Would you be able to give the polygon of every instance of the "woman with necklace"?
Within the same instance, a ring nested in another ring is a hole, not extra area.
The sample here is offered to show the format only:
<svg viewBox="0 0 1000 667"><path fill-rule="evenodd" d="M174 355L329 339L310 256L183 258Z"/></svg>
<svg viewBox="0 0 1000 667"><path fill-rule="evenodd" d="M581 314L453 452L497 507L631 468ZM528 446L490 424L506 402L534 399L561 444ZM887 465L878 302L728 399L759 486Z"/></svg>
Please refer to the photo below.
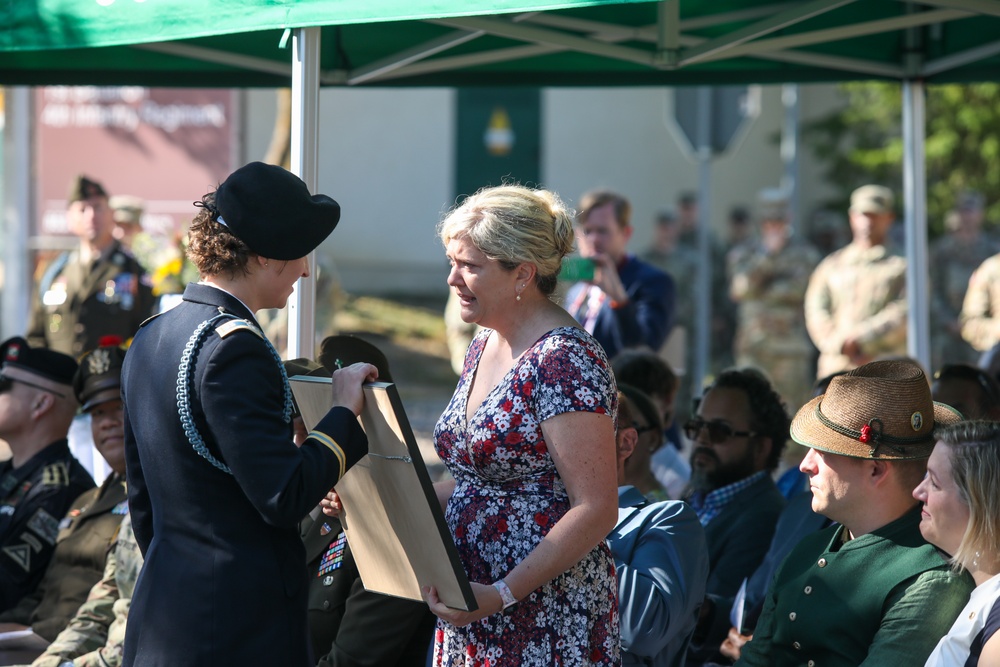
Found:
<svg viewBox="0 0 1000 667"><path fill-rule="evenodd" d="M435 446L455 480L437 485L447 520L479 605L473 613L444 607L433 588L424 592L432 611L439 617L433 665L511 667L523 665L619 665L619 635L614 564L604 540L617 521L617 488L615 452L616 388L603 348L552 300L562 258L573 249L572 216L552 192L512 186L485 189L470 197L444 220L438 230L452 267L447 281L460 302L462 320L485 328L470 345L456 392L435 428Z"/></svg>

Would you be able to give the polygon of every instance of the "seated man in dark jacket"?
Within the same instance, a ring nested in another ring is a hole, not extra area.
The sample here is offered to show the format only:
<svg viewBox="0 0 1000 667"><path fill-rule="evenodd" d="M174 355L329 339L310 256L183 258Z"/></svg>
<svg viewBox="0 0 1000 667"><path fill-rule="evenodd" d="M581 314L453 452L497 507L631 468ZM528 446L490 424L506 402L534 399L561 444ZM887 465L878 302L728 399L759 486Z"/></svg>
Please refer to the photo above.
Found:
<svg viewBox="0 0 1000 667"><path fill-rule="evenodd" d="M813 510L839 523L805 537L784 560L770 586L752 639L743 647L738 666L775 667L810 664L838 667L865 665L923 665L938 641L948 631L975 586L968 572L955 573L937 549L925 541L920 532L921 506L911 493L925 475L926 459L935 445L934 428L959 421L962 417L946 405L932 402L929 385L921 368L914 361L874 361L832 380L826 393L801 407L791 426L792 439L809 449L799 468L809 475Z"/></svg>
<svg viewBox="0 0 1000 667"><path fill-rule="evenodd" d="M114 540L123 517L128 511L125 484L124 438L120 394L121 367L125 352L117 345L97 348L84 356L74 378L73 389L83 411L90 414L94 444L113 471L103 484L80 495L62 521L52 559L39 586L12 608L0 614L0 622L8 629L30 628L37 635L50 643L61 632L86 598L91 588L102 576L108 551Z"/></svg>
<svg viewBox="0 0 1000 667"><path fill-rule="evenodd" d="M60 530L60 522L80 494L94 487L93 479L72 455L66 437L78 405L71 386L77 363L69 356L44 348L31 348L23 338L14 337L0 344L0 436L11 447L12 459L0 464L0 611L9 609L37 587L52 557Z"/></svg>
<svg viewBox="0 0 1000 667"><path fill-rule="evenodd" d="M784 500L771 477L787 441L789 419L780 398L764 375L753 369L723 371L706 391L695 416L684 425L685 434L693 442L691 488L688 499L706 530L710 569L706 599L701 609L699 622L693 638L690 665L715 657L719 645L729 629L729 604L716 604L716 600L735 596L743 580L751 575L763 559L769 547Z"/></svg>

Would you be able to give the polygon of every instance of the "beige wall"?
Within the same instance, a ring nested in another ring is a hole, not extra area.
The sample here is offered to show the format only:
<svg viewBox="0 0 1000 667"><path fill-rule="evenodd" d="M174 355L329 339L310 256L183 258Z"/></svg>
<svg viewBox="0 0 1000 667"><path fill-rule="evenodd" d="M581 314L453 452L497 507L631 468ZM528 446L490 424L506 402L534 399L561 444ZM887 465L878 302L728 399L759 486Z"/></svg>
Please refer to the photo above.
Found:
<svg viewBox="0 0 1000 667"><path fill-rule="evenodd" d="M321 93L320 190L335 197L343 207L342 223L319 252L333 260L345 288L353 292L445 292L446 264L433 227L451 204L454 162L454 92L449 89L327 89ZM620 190L633 200L636 249L648 242L653 217L660 208L671 207L679 191L698 187L697 165L684 154L665 122L670 106L667 89L620 88L612 89L545 89L542 98L542 184L559 192L572 205L585 189L603 185ZM721 232L728 209L737 204L752 205L759 189L778 185L783 171L777 141L783 115L780 86L762 88L761 115L751 125L738 150L714 160L712 223ZM275 113L274 91L246 91L246 159L260 159L265 153ZM815 202L830 195L808 153L800 157L801 210L811 212ZM814 117L838 103L831 86L802 86L800 98L803 118Z"/></svg>

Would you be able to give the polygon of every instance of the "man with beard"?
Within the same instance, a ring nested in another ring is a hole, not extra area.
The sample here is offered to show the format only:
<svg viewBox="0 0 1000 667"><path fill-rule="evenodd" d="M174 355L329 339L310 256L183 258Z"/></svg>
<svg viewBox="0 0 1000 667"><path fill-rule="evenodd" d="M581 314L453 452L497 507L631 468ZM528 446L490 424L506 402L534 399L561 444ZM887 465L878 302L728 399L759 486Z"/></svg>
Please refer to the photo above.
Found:
<svg viewBox="0 0 1000 667"><path fill-rule="evenodd" d="M771 478L788 438L789 419L780 398L764 375L754 369L731 369L721 373L704 394L695 416L684 425L685 434L694 444L691 460L692 474L688 499L706 530L709 560L708 595L701 609L688 664L700 664L715 655L719 641L705 641L710 637L724 636L729 627L729 605L716 605L714 599L734 597L744 579L752 574L766 554L779 516L784 506L784 499Z"/></svg>

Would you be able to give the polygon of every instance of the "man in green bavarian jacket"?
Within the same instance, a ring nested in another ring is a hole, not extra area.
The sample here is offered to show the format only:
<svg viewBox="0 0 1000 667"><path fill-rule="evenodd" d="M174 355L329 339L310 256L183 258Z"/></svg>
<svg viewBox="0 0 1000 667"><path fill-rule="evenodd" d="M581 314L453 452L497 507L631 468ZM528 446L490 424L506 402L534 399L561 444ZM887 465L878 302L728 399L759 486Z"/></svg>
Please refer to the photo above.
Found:
<svg viewBox="0 0 1000 667"><path fill-rule="evenodd" d="M793 421L790 434L795 442L810 448L799 468L809 476L813 510L839 523L805 538L792 550L774 578L752 640L744 646L738 666L784 667L793 665L856 666L922 665L967 601L974 584L967 573L954 574L942 554L922 539L919 529L921 510L910 493L925 473L926 459L934 445L934 427L959 421L962 416L945 405L933 403L924 372L912 361L875 361L834 379L826 392L801 408Z"/></svg>

